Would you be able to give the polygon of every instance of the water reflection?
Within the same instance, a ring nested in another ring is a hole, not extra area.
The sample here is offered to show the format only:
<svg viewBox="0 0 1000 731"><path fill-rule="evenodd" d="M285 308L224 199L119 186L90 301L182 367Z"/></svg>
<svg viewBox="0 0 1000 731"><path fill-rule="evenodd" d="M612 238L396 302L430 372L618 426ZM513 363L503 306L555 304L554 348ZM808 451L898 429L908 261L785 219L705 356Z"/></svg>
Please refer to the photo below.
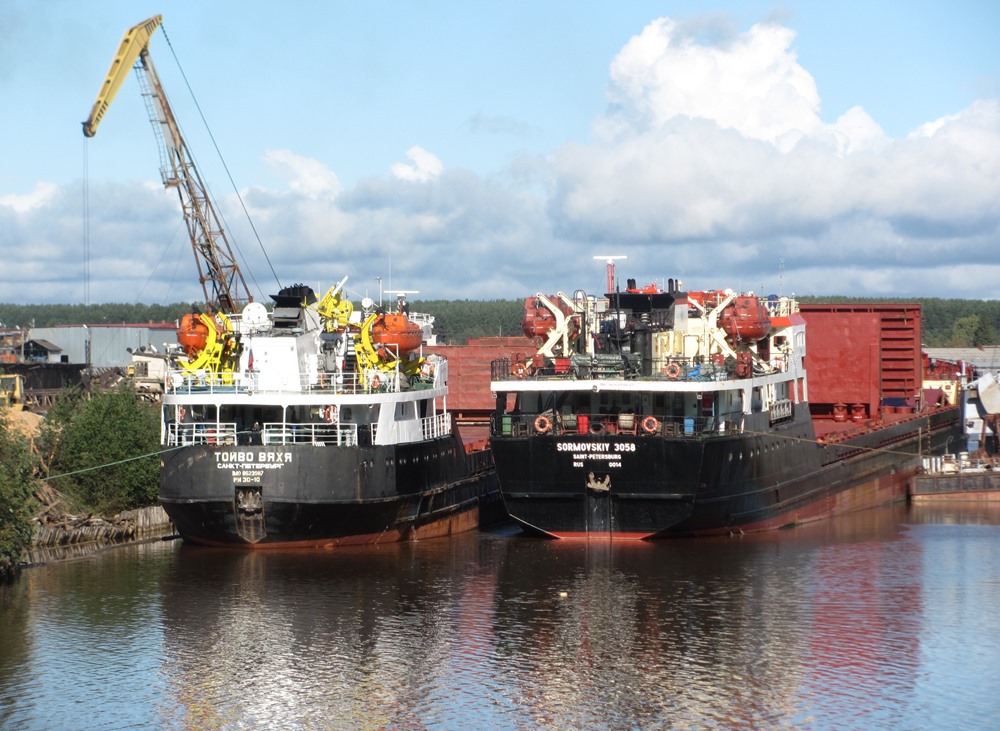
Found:
<svg viewBox="0 0 1000 731"><path fill-rule="evenodd" d="M837 652L876 654L884 650L879 637L851 632L854 615L831 616L842 591L852 591L847 584L825 587L829 562L845 560L864 576L877 568L879 558L870 547L889 545L900 537L894 521L884 533L873 533L878 524L826 526L783 534L708 541L686 541L633 545L546 543L544 561L533 555L540 547L522 542L510 542L498 584L498 633L503 639L502 649L517 659L524 701L536 723L561 727L619 726L752 725L791 726L806 720L802 698L819 672L832 663L837 671ZM849 617L846 626L830 621ZM526 577L524 566L536 567Z"/></svg>
<svg viewBox="0 0 1000 731"><path fill-rule="evenodd" d="M997 709L992 690L1000 686L1000 621L995 610L1000 591L1000 529L980 514L931 513L900 507L785 532L729 538L620 544L546 541L510 534L463 535L452 539L332 551L247 553L173 545L121 553L27 572L29 581L0 594L0 727L33 729L146 727L187 729L438 728L562 729L579 728L988 728ZM80 708L94 710L80 725Z"/></svg>
<svg viewBox="0 0 1000 731"><path fill-rule="evenodd" d="M163 565L153 544L121 548L85 559L25 571L14 585L0 588L0 728L33 729L137 728L143 726L148 716L140 703L154 699L159 692L154 659L160 644L158 633L157 576Z"/></svg>
<svg viewBox="0 0 1000 731"><path fill-rule="evenodd" d="M476 686L483 677L475 665L489 654L490 601L492 590L489 554L502 544L476 540L441 541L316 553L281 552L245 553L182 548L161 586L164 632L167 642L162 665L172 673L172 685L184 718L170 719L203 728L226 728L236 725L293 727L323 718L325 727L355 728L360 725L388 728L450 722L461 726L480 694Z"/></svg>

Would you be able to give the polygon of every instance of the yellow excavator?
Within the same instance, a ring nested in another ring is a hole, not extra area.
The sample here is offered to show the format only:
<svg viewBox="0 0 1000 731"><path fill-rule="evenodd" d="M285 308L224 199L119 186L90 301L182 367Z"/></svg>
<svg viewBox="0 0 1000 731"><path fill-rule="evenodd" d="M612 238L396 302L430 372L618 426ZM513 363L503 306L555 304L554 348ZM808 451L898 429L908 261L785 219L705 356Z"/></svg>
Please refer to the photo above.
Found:
<svg viewBox="0 0 1000 731"><path fill-rule="evenodd" d="M23 376L20 374L0 374L0 406L4 406L16 411L20 411L26 408L24 384Z"/></svg>

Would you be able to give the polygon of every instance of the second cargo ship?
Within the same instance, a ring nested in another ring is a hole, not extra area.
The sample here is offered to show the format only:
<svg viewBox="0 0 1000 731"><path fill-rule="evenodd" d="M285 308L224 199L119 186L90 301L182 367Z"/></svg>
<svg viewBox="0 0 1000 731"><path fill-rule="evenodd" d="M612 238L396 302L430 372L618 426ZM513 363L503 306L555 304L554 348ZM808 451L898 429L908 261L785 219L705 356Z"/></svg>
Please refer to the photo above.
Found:
<svg viewBox="0 0 1000 731"><path fill-rule="evenodd" d="M800 305L793 297L736 293L728 290L688 291L672 279L665 288L628 281L624 291L613 287L613 264L609 264L607 294L537 295L527 298L523 330L534 341L534 350L493 361L490 386L497 398L490 439L506 509L526 530L553 537L655 538L672 535L702 535L773 529L906 499L906 483L918 468L921 456L940 453L963 438L957 391L951 387L923 388L919 305Z"/></svg>

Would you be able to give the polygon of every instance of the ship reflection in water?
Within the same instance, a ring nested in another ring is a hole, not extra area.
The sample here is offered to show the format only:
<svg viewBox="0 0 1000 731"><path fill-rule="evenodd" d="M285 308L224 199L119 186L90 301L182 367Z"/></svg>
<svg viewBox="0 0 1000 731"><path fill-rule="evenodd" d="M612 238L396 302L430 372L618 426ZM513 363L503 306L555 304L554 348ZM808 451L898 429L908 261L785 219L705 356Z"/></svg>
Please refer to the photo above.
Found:
<svg viewBox="0 0 1000 731"><path fill-rule="evenodd" d="M337 728L989 728L999 707L994 692L1000 681L1000 511L993 507L934 506L886 508L794 530L740 537L615 544L541 540L514 534L466 534L450 539L322 552L240 552L167 544L123 548L89 559L32 569L15 586L0 590L0 726L23 729L132 727L220 729Z"/></svg>

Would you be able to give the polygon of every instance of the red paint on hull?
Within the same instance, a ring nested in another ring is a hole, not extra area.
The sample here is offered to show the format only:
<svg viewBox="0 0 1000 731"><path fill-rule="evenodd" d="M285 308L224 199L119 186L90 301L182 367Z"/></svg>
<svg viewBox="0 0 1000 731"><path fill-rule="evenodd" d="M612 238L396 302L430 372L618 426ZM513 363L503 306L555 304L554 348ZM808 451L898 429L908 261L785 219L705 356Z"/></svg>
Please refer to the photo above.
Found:
<svg viewBox="0 0 1000 731"><path fill-rule="evenodd" d="M198 545L245 550L323 549L331 549L350 546L373 545L414 541L443 537L477 529L479 525L479 508L475 507L460 513L452 514L414 528L391 529L382 532L300 541L241 543L215 541L194 535L184 535L185 540Z"/></svg>

